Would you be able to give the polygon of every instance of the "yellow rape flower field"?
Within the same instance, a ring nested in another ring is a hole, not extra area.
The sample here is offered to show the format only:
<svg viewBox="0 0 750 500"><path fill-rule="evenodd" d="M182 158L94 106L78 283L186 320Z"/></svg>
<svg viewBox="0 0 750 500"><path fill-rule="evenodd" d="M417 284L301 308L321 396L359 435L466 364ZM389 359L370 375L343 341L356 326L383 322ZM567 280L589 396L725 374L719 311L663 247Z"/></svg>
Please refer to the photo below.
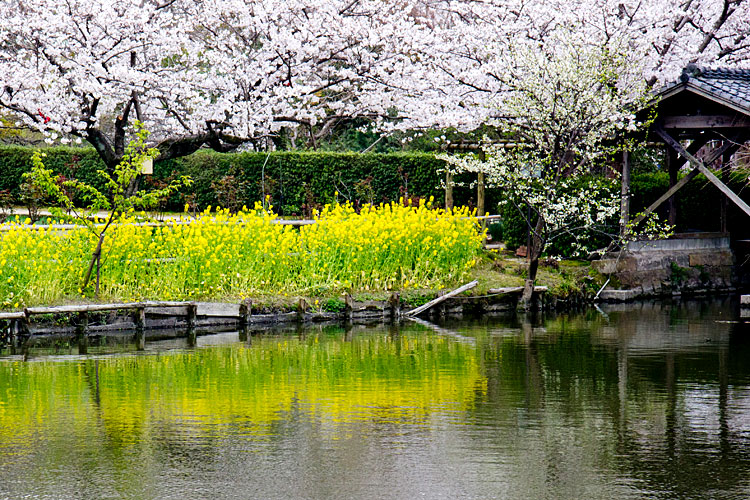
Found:
<svg viewBox="0 0 750 500"><path fill-rule="evenodd" d="M357 214L350 205L328 205L316 217L317 223L299 228L275 223L277 215L259 206L233 215L223 210L205 212L196 219L174 219L159 225L139 224L135 218L125 218L109 230L103 248L99 299L109 301L205 299L216 300L286 294L326 295L346 291L383 291L415 288L440 288L452 285L464 278L477 262L484 234L467 208L450 211L431 208L429 201L415 208L395 203L364 207ZM93 285L81 292L80 287L97 238L85 228L65 230L51 226L41 228L15 223L0 227L0 308L7 309L80 300L93 294Z"/></svg>

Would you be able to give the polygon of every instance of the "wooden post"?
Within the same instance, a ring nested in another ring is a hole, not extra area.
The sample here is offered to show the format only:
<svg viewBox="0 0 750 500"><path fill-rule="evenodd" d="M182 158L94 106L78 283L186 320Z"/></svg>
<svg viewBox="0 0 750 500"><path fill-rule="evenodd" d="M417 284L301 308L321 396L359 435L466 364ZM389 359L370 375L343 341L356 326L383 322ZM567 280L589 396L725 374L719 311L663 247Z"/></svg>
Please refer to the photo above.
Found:
<svg viewBox="0 0 750 500"><path fill-rule="evenodd" d="M136 329L142 331L145 327L145 306L137 306L133 313L132 319Z"/></svg>
<svg viewBox="0 0 750 500"><path fill-rule="evenodd" d="M77 313L77 318L75 322L75 331L79 354L86 355L88 348L88 311L82 311Z"/></svg>
<svg viewBox="0 0 750 500"><path fill-rule="evenodd" d="M28 309L24 309L24 317L16 321L17 327L17 337L24 336L24 350L29 345L31 333L29 316L30 316Z"/></svg>
<svg viewBox="0 0 750 500"><path fill-rule="evenodd" d="M390 311L390 316L391 320L396 320L400 318L401 314L401 307L400 294L397 292L393 292L389 298L388 303Z"/></svg>
<svg viewBox="0 0 750 500"><path fill-rule="evenodd" d="M187 328L192 330L195 326L197 310L197 304L188 304L187 307Z"/></svg>
<svg viewBox="0 0 750 500"><path fill-rule="evenodd" d="M479 171L477 178L477 216L481 217L485 215L485 175L484 171ZM486 155L485 150L481 149L478 154L479 160L483 162L486 161ZM486 228L486 222L482 219L481 225L482 229Z"/></svg>
<svg viewBox="0 0 750 500"><path fill-rule="evenodd" d="M242 301L239 306L239 326L242 330L242 328L246 328L248 323L248 319L251 314L252 308L252 300L248 298Z"/></svg>
<svg viewBox="0 0 750 500"><path fill-rule="evenodd" d="M446 170L445 189L445 209L450 210L454 207L453 190L453 174Z"/></svg>
<svg viewBox="0 0 750 500"><path fill-rule="evenodd" d="M135 325L136 331L135 338L135 342L137 346L137 350L145 350L145 306L138 306L133 313L133 321Z"/></svg>
<svg viewBox="0 0 750 500"><path fill-rule="evenodd" d="M197 347L197 336L196 332L195 327L197 308L197 304L188 304L187 307L187 316L186 320L187 324L187 331L188 347Z"/></svg>
<svg viewBox="0 0 750 500"><path fill-rule="evenodd" d="M722 195L720 209L720 231L724 233L728 232L728 206L729 200L726 195ZM728 184L730 180L731 160L732 154L728 152L724 152L722 160L721 173L721 179L724 184Z"/></svg>
<svg viewBox="0 0 750 500"><path fill-rule="evenodd" d="M484 172L479 172L477 178L477 216L481 217L485 215L485 176ZM483 219L482 224L483 228L485 224Z"/></svg>
<svg viewBox="0 0 750 500"><path fill-rule="evenodd" d="M344 318L347 322L351 322L353 315L354 301L352 296L348 293L346 293L345 297Z"/></svg>
<svg viewBox="0 0 750 500"><path fill-rule="evenodd" d="M625 237L629 220L630 198L630 164L629 151L624 148L622 156L621 194L621 206L620 229L620 236Z"/></svg>
<svg viewBox="0 0 750 500"><path fill-rule="evenodd" d="M17 319L12 319L9 323L10 347L10 351L13 356L17 353L18 345L18 339L21 327L20 322L23 320Z"/></svg>
<svg viewBox="0 0 750 500"><path fill-rule="evenodd" d="M308 309L308 305L304 298L299 298L297 306L297 319L299 322L303 322L305 318L305 314L307 309Z"/></svg>
<svg viewBox="0 0 750 500"><path fill-rule="evenodd" d="M673 148L667 147L667 164L669 175L669 186L670 188L674 187L677 183L678 165L677 161L678 153ZM675 193L669 198L668 205L669 212L668 217L668 223L672 226L676 226L677 215L677 211Z"/></svg>

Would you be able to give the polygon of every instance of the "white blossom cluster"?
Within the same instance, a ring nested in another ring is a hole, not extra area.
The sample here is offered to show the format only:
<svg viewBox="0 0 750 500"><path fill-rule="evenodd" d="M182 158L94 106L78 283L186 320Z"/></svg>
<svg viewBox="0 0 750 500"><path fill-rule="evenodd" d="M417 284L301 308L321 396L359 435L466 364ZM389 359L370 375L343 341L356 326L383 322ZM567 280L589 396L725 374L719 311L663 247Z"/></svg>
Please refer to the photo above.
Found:
<svg viewBox="0 0 750 500"><path fill-rule="evenodd" d="M540 70L574 78L577 72L549 67L544 61L555 60L576 64L573 59L555 56L573 46L582 53L604 50L623 59L615 79L623 89L675 78L688 62L741 66L750 54L750 0L404 0L120 0L111 3L94 0L2 0L0 10L0 107L26 125L48 132L51 138L74 136L93 141L117 125L116 119L133 120L135 113L157 140L207 134L206 143L215 148L217 137L232 144L276 132L280 127L305 127L322 133L346 117L368 117L387 128L449 127L470 131L491 118L521 115L507 98L523 81L542 82ZM614 109L602 108L602 118L621 128L629 120ZM575 103L566 103L554 113L559 120L576 111ZM542 93L535 106L545 109L558 104ZM593 87L578 100L584 104L602 87ZM528 61L541 60L538 70Z"/></svg>

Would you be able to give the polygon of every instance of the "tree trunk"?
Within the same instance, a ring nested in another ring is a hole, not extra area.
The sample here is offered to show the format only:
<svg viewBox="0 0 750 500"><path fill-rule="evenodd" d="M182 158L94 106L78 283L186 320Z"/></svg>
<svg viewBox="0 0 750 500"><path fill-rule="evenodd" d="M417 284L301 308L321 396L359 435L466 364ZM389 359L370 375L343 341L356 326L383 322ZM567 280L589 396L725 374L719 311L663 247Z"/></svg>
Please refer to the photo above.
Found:
<svg viewBox="0 0 750 500"><path fill-rule="evenodd" d="M544 225L540 216L536 221L534 230L527 252L529 267L523 293L519 305L522 309L528 309L532 301L535 282L539 264L539 259L543 250L544 242L540 236Z"/></svg>
<svg viewBox="0 0 750 500"><path fill-rule="evenodd" d="M105 235L105 231L102 231L99 236L98 242L96 247L92 255L81 289L84 290L88 285L90 281L93 270L95 265L97 265L97 281L98 281L99 271L98 266L99 258L101 254L102 246ZM96 296L98 294L98 283L97 284Z"/></svg>

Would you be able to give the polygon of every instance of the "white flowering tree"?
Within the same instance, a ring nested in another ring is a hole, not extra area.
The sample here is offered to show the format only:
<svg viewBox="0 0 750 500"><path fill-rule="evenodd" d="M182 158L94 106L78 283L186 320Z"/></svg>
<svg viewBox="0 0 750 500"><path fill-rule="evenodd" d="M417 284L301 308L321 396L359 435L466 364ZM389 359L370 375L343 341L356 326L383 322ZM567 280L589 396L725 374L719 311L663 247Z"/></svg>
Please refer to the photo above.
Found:
<svg viewBox="0 0 750 500"><path fill-rule="evenodd" d="M619 67L637 80L671 79L687 62L737 64L747 59L750 48L750 0L486 0L137 0L4 0L0 5L0 113L22 125L46 133L49 139L90 141L110 169L120 162L134 118L145 124L163 159L188 154L203 146L226 152L250 141L264 148L268 137L277 137L282 129L306 138L310 147L336 127L358 117L374 120L386 131L392 128L451 127L461 131L473 130L502 110L506 84L515 69L508 65L509 51L545 45L560 26L572 30L580 41L626 55L636 65Z"/></svg>
<svg viewBox="0 0 750 500"><path fill-rule="evenodd" d="M135 118L149 130L162 159L185 155L205 146L223 152L252 141L263 143L285 126L306 133L312 145L335 125L360 116L375 120L392 115L415 67L416 54L427 54L424 44L431 39L429 26L419 22L419 13L401 2L334 0L125 0L114 2L91 0L3 0L0 7L0 113L13 115L18 125L44 132L50 141L84 140L92 144L110 169L120 163Z"/></svg>
<svg viewBox="0 0 750 500"><path fill-rule="evenodd" d="M545 45L534 50L519 48L509 53L510 73L504 81L505 96L494 123L503 129L514 143L512 147L487 146L484 161L472 156L442 156L454 172L484 172L487 184L502 188L506 202L514 205L531 233L531 243L528 249L529 267L523 299L527 301L531 298L540 256L554 239L564 234L574 236L583 231L606 231L605 224L619 212L619 194L591 174L604 166L618 146L616 136L639 129L634 110L639 108L644 95L645 81L622 77L627 74L626 59L605 49L590 46L573 39L569 30L559 30Z"/></svg>

